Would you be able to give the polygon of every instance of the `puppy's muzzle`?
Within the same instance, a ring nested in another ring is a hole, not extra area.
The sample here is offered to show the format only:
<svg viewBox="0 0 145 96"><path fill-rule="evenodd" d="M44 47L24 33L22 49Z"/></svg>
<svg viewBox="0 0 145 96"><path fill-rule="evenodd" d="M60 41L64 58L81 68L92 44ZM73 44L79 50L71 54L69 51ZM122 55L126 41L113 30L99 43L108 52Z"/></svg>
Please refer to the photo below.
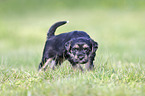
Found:
<svg viewBox="0 0 145 96"><path fill-rule="evenodd" d="M82 60L86 57L82 54L79 54L78 56L79 60Z"/></svg>

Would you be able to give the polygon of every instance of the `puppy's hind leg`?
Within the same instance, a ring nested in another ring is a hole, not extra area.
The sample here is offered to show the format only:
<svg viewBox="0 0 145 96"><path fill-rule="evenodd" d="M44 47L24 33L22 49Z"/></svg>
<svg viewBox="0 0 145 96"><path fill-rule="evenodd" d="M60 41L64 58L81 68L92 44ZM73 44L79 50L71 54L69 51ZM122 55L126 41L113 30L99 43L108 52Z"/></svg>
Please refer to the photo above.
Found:
<svg viewBox="0 0 145 96"><path fill-rule="evenodd" d="M43 66L42 65L40 69L39 67L39 73L43 68L45 72L46 67L48 64L52 59L53 58L49 58L49 60L48 58ZM40 67L40 65L38 66Z"/></svg>
<svg viewBox="0 0 145 96"><path fill-rule="evenodd" d="M50 69L51 67L54 71L56 65L57 65L58 62L56 60L52 60L51 62Z"/></svg>

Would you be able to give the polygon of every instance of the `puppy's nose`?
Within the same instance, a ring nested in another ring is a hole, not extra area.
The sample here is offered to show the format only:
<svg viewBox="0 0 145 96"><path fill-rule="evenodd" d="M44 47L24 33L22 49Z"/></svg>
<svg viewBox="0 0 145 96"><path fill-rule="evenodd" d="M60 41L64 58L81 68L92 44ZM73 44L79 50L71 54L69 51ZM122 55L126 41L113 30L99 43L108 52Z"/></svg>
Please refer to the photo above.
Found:
<svg viewBox="0 0 145 96"><path fill-rule="evenodd" d="M79 59L81 60L85 57L81 55L82 56L78 56Z"/></svg>

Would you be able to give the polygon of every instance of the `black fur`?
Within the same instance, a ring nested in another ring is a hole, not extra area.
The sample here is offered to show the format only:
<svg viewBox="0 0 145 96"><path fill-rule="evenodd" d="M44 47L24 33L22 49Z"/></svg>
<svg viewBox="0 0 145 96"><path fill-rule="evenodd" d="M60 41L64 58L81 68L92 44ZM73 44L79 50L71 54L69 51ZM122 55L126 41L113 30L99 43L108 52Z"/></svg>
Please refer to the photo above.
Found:
<svg viewBox="0 0 145 96"><path fill-rule="evenodd" d="M88 45L90 46L91 50L90 52L92 52L90 56L90 65L94 66L93 64L94 56L95 58L95 53L98 47L98 46L97 42L93 41L87 33L83 31L74 31L70 32L57 35L54 35L56 28L62 25L68 23L65 21L62 21L58 22L51 26L47 34L47 38L43 52L42 58L41 62L39 66L39 70L43 67L47 60L50 58L54 61L55 65L61 64L63 61L67 59L72 65L72 66L76 66L74 65L78 64L74 61L73 60L71 56L70 57L70 52L71 48L73 45L74 44L78 42L84 42Z"/></svg>

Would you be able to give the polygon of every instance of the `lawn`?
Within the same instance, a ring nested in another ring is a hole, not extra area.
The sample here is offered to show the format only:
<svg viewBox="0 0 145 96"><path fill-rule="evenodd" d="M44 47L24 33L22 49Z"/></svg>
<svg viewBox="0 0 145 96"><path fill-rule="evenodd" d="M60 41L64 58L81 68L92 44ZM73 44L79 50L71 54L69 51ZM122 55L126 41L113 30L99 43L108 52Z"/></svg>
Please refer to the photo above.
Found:
<svg viewBox="0 0 145 96"><path fill-rule="evenodd" d="M87 96L85 95L94 96L145 96L145 49L144 51L145 45L144 40L145 42L145 27L144 29L145 21L145 15L144 11L140 10L136 10L106 9L99 8L97 9L93 8L91 9L75 9L70 11L70 9L65 9L57 11L45 11L29 13L21 14L14 14L10 13L4 14L0 16L0 96ZM68 61L65 61L60 67L55 70L48 68L46 72L38 73L37 69L41 59L43 47L46 39L46 35L49 28L52 24L61 20L69 20L69 23L57 29L56 34L73 31L74 30L82 30L87 32L99 45L94 62L95 70L88 72L87 70L83 73L78 70L74 71Z"/></svg>

